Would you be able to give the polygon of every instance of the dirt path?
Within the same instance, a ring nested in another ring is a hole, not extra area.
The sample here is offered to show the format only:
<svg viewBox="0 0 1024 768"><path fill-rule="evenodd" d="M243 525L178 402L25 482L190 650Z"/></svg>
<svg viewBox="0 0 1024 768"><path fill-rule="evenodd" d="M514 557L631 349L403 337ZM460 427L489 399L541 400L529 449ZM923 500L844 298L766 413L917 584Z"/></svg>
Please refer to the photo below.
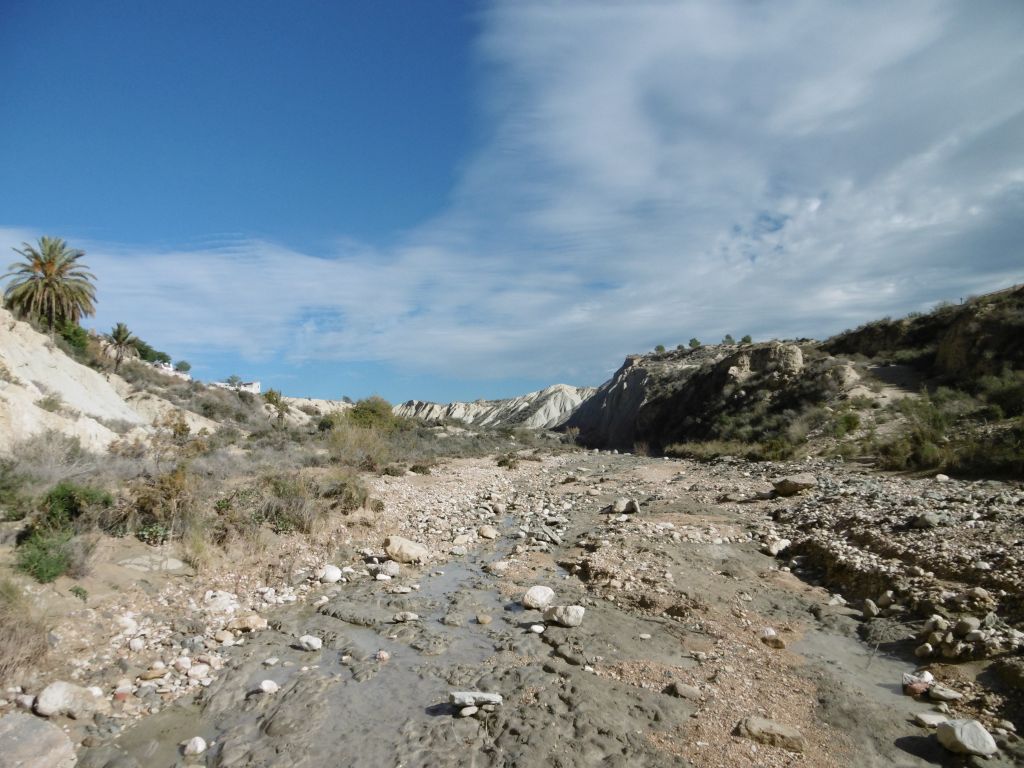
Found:
<svg viewBox="0 0 1024 768"><path fill-rule="evenodd" d="M458 479L460 502L440 509L431 485L448 489L445 478L385 481L389 515L339 552L335 564L354 568L343 583L317 586L307 601L265 612L271 627L221 651L227 662L211 685L81 752L79 768L150 766L574 766L919 766L959 764L912 717L933 707L901 695L900 677L916 665L871 649L856 638L861 616L827 591L799 579L779 560L760 552L764 510L709 500L723 487L723 478L695 464L575 453L499 475L490 468ZM428 542L434 553L427 566L402 565L396 577L378 581L383 528ZM586 608L581 627L563 628L518 603L526 589L539 583L555 590L555 603ZM798 731L799 751L735 734L739 722L757 716ZM448 702L450 691L499 692L504 702L465 716ZM639 501L640 514L604 514L600 510L621 496ZM178 744L199 735L210 745L202 755L183 758ZM476 535L481 524L494 525L501 535L493 542ZM319 650L300 650L300 636L322 639ZM755 482L740 467L726 481ZM167 648L169 664L182 649Z"/></svg>

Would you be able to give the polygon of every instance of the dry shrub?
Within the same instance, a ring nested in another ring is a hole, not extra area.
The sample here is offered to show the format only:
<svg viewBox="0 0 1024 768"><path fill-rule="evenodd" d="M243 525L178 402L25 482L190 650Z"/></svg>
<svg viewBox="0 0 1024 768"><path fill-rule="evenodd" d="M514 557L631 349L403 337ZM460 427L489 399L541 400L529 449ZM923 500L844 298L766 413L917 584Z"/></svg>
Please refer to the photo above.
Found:
<svg viewBox="0 0 1024 768"><path fill-rule="evenodd" d="M344 419L339 419L329 433L328 444L333 458L339 463L372 471L388 464L393 458L392 445L387 433L375 427L357 426Z"/></svg>
<svg viewBox="0 0 1024 768"><path fill-rule="evenodd" d="M47 628L32 612L29 602L15 583L8 579L1 579L0 584L0 683L15 684L17 676L24 670L39 662L47 652Z"/></svg>
<svg viewBox="0 0 1024 768"><path fill-rule="evenodd" d="M62 481L77 478L94 472L96 468L96 458L83 450L77 438L69 437L59 432L51 430L31 437L21 441L13 447L11 454L14 459L17 473L26 477L40 487L49 487Z"/></svg>
<svg viewBox="0 0 1024 768"><path fill-rule="evenodd" d="M323 516L323 511L316 502L319 491L315 484L295 473L276 473L265 476L262 481L265 491L265 495L257 515L257 521L267 523L278 533L294 532L311 533L316 529Z"/></svg>

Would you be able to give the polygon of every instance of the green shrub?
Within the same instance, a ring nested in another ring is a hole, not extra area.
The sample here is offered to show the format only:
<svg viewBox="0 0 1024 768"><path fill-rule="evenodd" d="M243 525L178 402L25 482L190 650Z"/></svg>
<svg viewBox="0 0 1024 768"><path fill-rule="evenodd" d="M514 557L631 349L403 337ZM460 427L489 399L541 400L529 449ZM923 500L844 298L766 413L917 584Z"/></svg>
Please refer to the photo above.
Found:
<svg viewBox="0 0 1024 768"><path fill-rule="evenodd" d="M76 323L67 322L60 328L60 336L76 355L80 356L85 355L88 350L89 336L86 330Z"/></svg>
<svg viewBox="0 0 1024 768"><path fill-rule="evenodd" d="M1018 370L1006 370L999 376L987 376L980 379L978 383L979 394L987 403L998 407L1003 414L1008 417L1014 417L1024 414L1024 371Z"/></svg>
<svg viewBox="0 0 1024 768"><path fill-rule="evenodd" d="M42 583L50 583L69 570L71 564L71 548L70 544L73 534L70 530L49 531L45 530L35 530L18 546L16 563L18 568Z"/></svg>
<svg viewBox="0 0 1024 768"><path fill-rule="evenodd" d="M375 395L358 401L344 415L348 422L354 426L390 432L408 425L406 420L399 418L393 413L391 404L383 398Z"/></svg>
<svg viewBox="0 0 1024 768"><path fill-rule="evenodd" d="M113 503L113 496L104 490L88 486L81 486L66 481L60 483L51 489L44 499L44 510L39 522L42 526L54 530L69 528L87 511L94 508L109 508Z"/></svg>
<svg viewBox="0 0 1024 768"><path fill-rule="evenodd" d="M41 409L46 411L55 413L60 411L64 405L62 398L58 393L49 393L37 400L34 404Z"/></svg>

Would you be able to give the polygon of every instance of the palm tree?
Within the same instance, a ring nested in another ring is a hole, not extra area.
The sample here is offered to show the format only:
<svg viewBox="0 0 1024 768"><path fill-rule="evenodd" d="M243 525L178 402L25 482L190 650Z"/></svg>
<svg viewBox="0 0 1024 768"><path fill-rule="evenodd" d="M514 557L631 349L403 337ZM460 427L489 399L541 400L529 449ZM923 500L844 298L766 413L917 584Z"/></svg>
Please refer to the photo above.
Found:
<svg viewBox="0 0 1024 768"><path fill-rule="evenodd" d="M45 320L52 337L55 327L66 322L77 323L82 316L92 316L95 312L95 278L79 260L84 255L83 251L69 248L63 239L42 236L37 247L23 242L23 249L13 249L25 260L9 264L8 271L0 279L13 277L4 292L4 304L20 317L27 316Z"/></svg>
<svg viewBox="0 0 1024 768"><path fill-rule="evenodd" d="M109 334L107 346L108 351L112 353L115 359L115 373L117 373L121 364L126 356L136 352L136 346L139 340L133 335L125 324L118 322Z"/></svg>

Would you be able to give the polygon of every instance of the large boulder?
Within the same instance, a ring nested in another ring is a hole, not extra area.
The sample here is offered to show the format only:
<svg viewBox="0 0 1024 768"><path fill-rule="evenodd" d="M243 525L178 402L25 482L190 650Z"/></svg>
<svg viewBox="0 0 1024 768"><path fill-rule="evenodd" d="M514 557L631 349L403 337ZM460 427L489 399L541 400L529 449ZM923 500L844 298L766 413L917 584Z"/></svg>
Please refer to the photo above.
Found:
<svg viewBox="0 0 1024 768"><path fill-rule="evenodd" d="M384 540L384 548L389 557L396 562L405 563L425 562L429 556L429 551L424 545L399 536L391 536Z"/></svg>
<svg viewBox="0 0 1024 768"><path fill-rule="evenodd" d="M74 747L68 736L56 725L28 714L12 713L0 718L0 768L73 768L76 762L76 755Z"/></svg>
<svg viewBox="0 0 1024 768"><path fill-rule="evenodd" d="M945 748L954 753L984 756L995 754L998 748L993 738L979 721L966 719L951 720L938 724L936 731L937 739Z"/></svg>
<svg viewBox="0 0 1024 768"><path fill-rule="evenodd" d="M98 708L99 700L89 689L64 681L57 681L48 685L37 697L34 704L34 709L37 714L46 717L65 715L75 719L81 719L91 716Z"/></svg>

